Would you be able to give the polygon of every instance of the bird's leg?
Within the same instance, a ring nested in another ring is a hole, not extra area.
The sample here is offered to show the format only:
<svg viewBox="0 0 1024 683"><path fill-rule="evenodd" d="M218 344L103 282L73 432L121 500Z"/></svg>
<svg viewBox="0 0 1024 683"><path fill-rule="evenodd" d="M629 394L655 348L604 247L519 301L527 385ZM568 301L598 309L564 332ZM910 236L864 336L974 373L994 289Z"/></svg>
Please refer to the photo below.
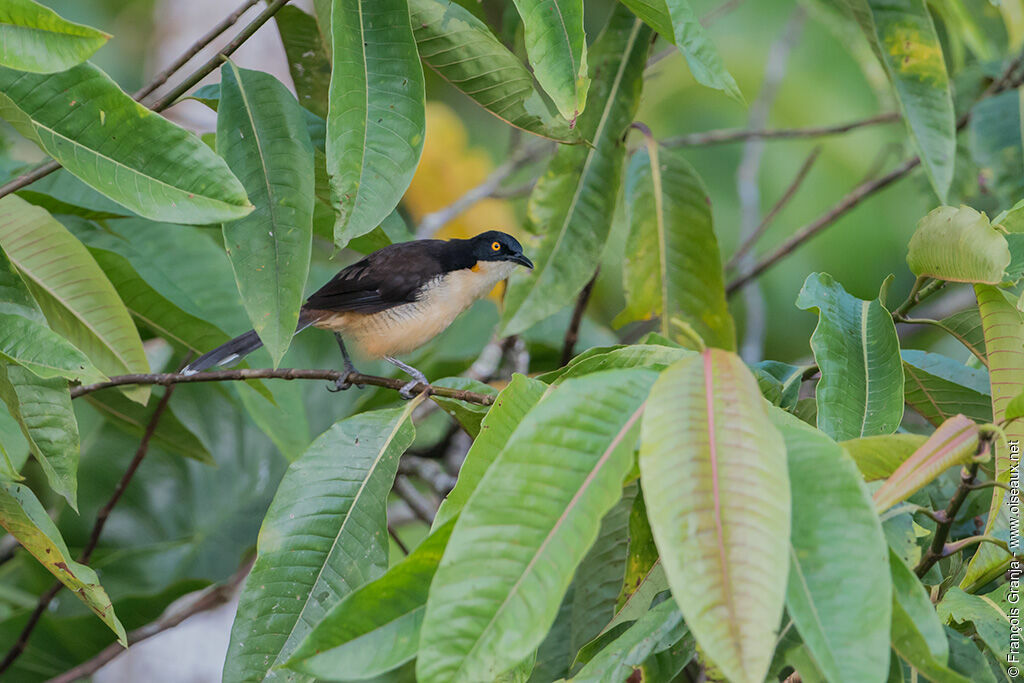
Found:
<svg viewBox="0 0 1024 683"><path fill-rule="evenodd" d="M353 373L358 373L347 351L341 334L336 332L335 336L344 360L344 368L347 375L334 381L334 389L328 388L329 391L335 392L345 390L351 387L352 383L348 381L347 376Z"/></svg>
<svg viewBox="0 0 1024 683"><path fill-rule="evenodd" d="M400 395L406 399L410 399L414 397L411 391L417 384L421 383L428 386L429 382L423 373L411 366L393 357L385 356L384 359L407 373L413 380L404 385L399 391Z"/></svg>

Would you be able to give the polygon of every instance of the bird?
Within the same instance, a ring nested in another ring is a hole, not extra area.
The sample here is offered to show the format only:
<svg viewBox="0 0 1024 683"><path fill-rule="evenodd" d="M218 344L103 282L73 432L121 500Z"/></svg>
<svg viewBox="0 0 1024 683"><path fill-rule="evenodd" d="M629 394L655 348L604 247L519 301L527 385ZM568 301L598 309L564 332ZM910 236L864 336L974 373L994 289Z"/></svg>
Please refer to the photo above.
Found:
<svg viewBox="0 0 1024 683"><path fill-rule="evenodd" d="M396 357L421 347L443 331L470 305L490 292L497 283L507 278L517 266L534 267L521 245L512 235L496 230L489 230L467 239L423 239L391 244L371 253L343 269L309 297L301 308L295 334L311 327L333 331L342 355L347 376L337 379L333 391L349 389L348 374L357 372L345 344L346 340L353 342L368 357L385 359L413 378L399 390L403 398L412 398L411 390L418 384L430 384L424 374ZM257 333L252 329L201 356L182 370L182 374L191 375L213 367L231 365L263 345Z"/></svg>

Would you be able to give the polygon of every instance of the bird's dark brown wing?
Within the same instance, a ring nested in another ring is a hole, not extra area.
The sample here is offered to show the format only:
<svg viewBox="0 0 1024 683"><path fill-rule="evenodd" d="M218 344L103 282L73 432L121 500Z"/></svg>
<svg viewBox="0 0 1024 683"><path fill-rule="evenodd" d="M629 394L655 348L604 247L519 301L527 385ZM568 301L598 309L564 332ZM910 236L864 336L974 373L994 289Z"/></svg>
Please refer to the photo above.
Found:
<svg viewBox="0 0 1024 683"><path fill-rule="evenodd" d="M390 245L341 270L335 277L309 297L304 307L308 309L347 312L374 313L414 301L424 284L444 273L441 254L446 242L439 240L420 240Z"/></svg>

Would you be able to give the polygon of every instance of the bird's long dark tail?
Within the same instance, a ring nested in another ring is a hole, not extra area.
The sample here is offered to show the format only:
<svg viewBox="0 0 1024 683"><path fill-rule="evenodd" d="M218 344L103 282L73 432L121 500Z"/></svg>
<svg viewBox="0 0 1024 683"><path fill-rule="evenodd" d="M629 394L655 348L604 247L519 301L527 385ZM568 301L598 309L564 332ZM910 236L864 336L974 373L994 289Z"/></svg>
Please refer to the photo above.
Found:
<svg viewBox="0 0 1024 683"><path fill-rule="evenodd" d="M216 366L228 367L238 362L244 357L262 347L263 343L254 330L249 331L204 354L184 368L181 373L187 375L195 374ZM308 318L304 312L300 317L295 333L299 332L310 326L315 320Z"/></svg>

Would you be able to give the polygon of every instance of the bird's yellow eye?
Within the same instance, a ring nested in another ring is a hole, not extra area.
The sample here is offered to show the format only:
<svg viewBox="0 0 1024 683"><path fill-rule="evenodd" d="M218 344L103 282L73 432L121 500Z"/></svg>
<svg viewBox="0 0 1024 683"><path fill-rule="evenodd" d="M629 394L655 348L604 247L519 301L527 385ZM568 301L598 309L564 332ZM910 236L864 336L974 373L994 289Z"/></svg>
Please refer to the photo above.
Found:
<svg viewBox="0 0 1024 683"><path fill-rule="evenodd" d="M501 245L498 241L494 241L491 245L491 249L496 252L501 250Z"/></svg>

